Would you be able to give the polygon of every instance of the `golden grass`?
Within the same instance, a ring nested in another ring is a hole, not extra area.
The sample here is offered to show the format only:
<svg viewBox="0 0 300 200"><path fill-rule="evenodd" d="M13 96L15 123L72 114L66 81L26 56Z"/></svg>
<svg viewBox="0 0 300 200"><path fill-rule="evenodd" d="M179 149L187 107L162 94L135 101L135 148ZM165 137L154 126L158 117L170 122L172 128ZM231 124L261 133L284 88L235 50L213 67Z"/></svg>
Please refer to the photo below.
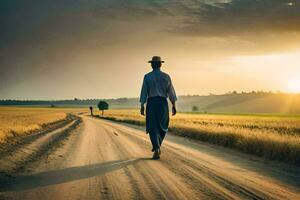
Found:
<svg viewBox="0 0 300 200"><path fill-rule="evenodd" d="M170 126L170 131L174 134L201 140L207 142L224 146L241 150L241 151L269 158L288 162L300 165L300 118L298 117L277 116L225 115L201 114L189 114L179 113L175 116L171 117ZM112 120L130 123L138 125L145 125L145 118L139 114L139 110L110 110L105 112L105 117Z"/></svg>
<svg viewBox="0 0 300 200"><path fill-rule="evenodd" d="M65 119L67 115L65 110L61 109L43 108L33 108L11 107L0 107L0 143L5 142L8 138L16 136L20 136L26 134L28 134L46 127L51 124Z"/></svg>

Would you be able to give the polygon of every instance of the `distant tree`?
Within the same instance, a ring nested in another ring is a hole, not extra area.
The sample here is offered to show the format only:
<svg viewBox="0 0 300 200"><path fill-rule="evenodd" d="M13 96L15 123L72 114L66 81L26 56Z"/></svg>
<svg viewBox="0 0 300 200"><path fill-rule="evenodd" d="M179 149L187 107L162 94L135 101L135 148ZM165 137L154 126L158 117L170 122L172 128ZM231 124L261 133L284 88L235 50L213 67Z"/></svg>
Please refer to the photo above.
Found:
<svg viewBox="0 0 300 200"><path fill-rule="evenodd" d="M53 104L51 104L50 107L53 108L56 106Z"/></svg>
<svg viewBox="0 0 300 200"><path fill-rule="evenodd" d="M98 106L99 110L103 111L102 112L102 117L104 113L104 110L108 110L109 108L109 104L107 102L103 101L99 101Z"/></svg>
<svg viewBox="0 0 300 200"><path fill-rule="evenodd" d="M192 105L192 111L195 112L196 112L200 109L198 107L194 105L193 107Z"/></svg>
<svg viewBox="0 0 300 200"><path fill-rule="evenodd" d="M92 117L93 115L93 107L91 106L89 107L91 114Z"/></svg>

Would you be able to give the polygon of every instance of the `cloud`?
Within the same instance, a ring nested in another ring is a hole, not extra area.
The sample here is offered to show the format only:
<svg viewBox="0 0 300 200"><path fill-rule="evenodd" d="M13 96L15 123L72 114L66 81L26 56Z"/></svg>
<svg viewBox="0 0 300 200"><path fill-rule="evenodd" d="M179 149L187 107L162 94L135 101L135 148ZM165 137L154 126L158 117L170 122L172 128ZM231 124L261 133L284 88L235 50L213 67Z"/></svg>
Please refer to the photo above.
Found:
<svg viewBox="0 0 300 200"><path fill-rule="evenodd" d="M295 2L292 6L288 6L286 1L278 0L235 0L233 1L224 3L204 4L201 8L195 7L195 11L190 14L186 13L190 20L187 19L184 23L182 30L184 34L188 34L214 36L222 36L246 34L253 32L268 32L272 31L289 32L296 32L300 31L300 5Z"/></svg>
<svg viewBox="0 0 300 200"><path fill-rule="evenodd" d="M170 63L174 69L179 69L186 63L191 64L186 69L192 70L201 67L205 70L214 68L213 63L221 67L226 59L233 56L255 54L266 54L278 51L286 51L300 46L300 4L295 0L156 0L75 0L43 0L1 0L0 5L0 93L14 94L13 85L21 85L25 82L29 89L40 81L37 77L47 75L45 85L50 83L53 78L70 76L70 82L76 84L76 80L82 76L82 68L97 73L101 70L101 76L108 77L106 81L111 83L123 77L115 75L117 71L127 72L133 74L137 71L142 72L139 65L153 54L159 54L170 59ZM128 84L134 78L128 78ZM115 76L109 74L112 70ZM62 83L65 78L61 78Z"/></svg>

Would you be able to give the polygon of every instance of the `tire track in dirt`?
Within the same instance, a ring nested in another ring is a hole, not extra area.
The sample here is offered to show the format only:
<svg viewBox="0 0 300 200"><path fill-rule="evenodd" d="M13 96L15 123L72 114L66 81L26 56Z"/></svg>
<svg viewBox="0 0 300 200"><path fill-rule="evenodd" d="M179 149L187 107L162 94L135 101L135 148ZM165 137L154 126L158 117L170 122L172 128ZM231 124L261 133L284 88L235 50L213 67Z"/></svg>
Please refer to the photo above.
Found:
<svg viewBox="0 0 300 200"><path fill-rule="evenodd" d="M154 187L156 191L155 193L156 197L172 198L173 199L187 199L183 193L187 193L192 190L187 188L185 185L180 185L181 181L171 172L167 170L156 161L150 160L146 158L143 163L137 163L134 167L133 173L143 174L143 179L144 177L146 183L150 183L145 187ZM114 130L110 130L112 137L116 138L117 145L120 149L120 152L123 152L123 155L131 157L141 156L140 157L147 155L146 151L141 148L138 144L133 142L126 137L124 137L121 133L116 136L115 137ZM192 198L192 195L188 195L191 197L188 199L194 199L197 197L195 196ZM165 187L158 187L159 184ZM144 167L137 168L137 166L142 166ZM157 173L162 170L162 173ZM177 181L177 184L172 183Z"/></svg>
<svg viewBox="0 0 300 200"><path fill-rule="evenodd" d="M167 137L162 149L161 160L151 160L151 146L147 135L139 130L115 123L83 116L83 122L59 148L50 148L49 159L41 155L37 161L25 166L33 170L29 173L25 172L20 174L16 174L16 182L20 186L12 187L0 194L0 198L19 199L41 199L45 200L60 199L184 199L284 199L299 199L299 192L278 179L263 174L255 170L256 163L247 162L252 168L245 168L234 161L226 159L232 155L222 151L218 157L210 153L208 146L202 145L204 149L192 148L193 145L182 138L176 137Z"/></svg>
<svg viewBox="0 0 300 200"><path fill-rule="evenodd" d="M207 182L203 182L203 179L198 179L196 180L194 176L189 176L190 180L185 182L186 184L192 186L190 187L195 187L194 183L195 184L196 184L200 187L196 187L198 191L196 195L194 195L198 197L202 196L205 197L209 196L213 198L214 199L233 199L232 196L224 195L224 192L218 192L215 187L207 187L212 184L207 184ZM173 168L170 166L181 166L182 164L183 163L166 162L165 160L161 160L161 161L164 165L159 167L162 168L166 166L173 174L179 175L182 179L183 180L187 178L190 172L183 168L178 169L178 167L173 167ZM132 144L128 146L133 146L139 144L139 145L143 143L145 144L144 137L141 142L141 138L137 138L131 135L132 134L127 134L127 132L123 132L122 130L118 129L118 133L121 133L126 134L126 137L129 137L132 142L133 140L135 144ZM170 160L174 161L179 159L178 158L173 156L174 155L168 155L170 154L169 152L167 157L174 157ZM169 197L173 194L165 194L164 197ZM145 174L152 174L152 172L146 171ZM162 182L162 180L158 180L154 182ZM149 179L153 179L153 177ZM184 193L186 193L185 190ZM192 183L194 184L189 184Z"/></svg>
<svg viewBox="0 0 300 200"><path fill-rule="evenodd" d="M13 174L18 172L22 172L26 167L29 164L41 159L41 157L46 155L50 153L53 148L57 145L64 139L68 137L71 131L77 127L82 121L78 118L73 117L73 120L71 120L64 126L58 128L54 130L49 132L47 130L47 134L43 133L37 137L33 137L29 136L33 140L24 142L21 146L17 146L16 148L10 148L10 151L7 151L1 155L0 164L0 170L8 174Z"/></svg>
<svg viewBox="0 0 300 200"><path fill-rule="evenodd" d="M279 186L272 185L272 189L266 188L267 185L258 185L262 187L257 187L257 184L252 184L248 180L246 185L242 182L245 180L240 181L234 176L225 176L209 166L208 167L206 162L201 163L202 160L195 161L182 156L182 152L179 152L178 149L168 146L163 148L167 149L166 155L161 162L166 164L165 165L174 172L184 177L190 177L194 182L206 187L206 189L201 192L205 192L212 191L207 195L214 196L214 199L218 198L225 199L245 198L252 199L279 199L283 198L294 199L298 196L285 190L285 189ZM138 136L134 135L127 130L121 129L113 125L115 129L122 133L127 135L131 140L135 140L135 142L140 144L145 142L145 137ZM179 166L182 165L182 167L180 170L170 166ZM173 162L175 161L181 161L179 162ZM222 189L220 192L220 188Z"/></svg>
<svg viewBox="0 0 300 200"><path fill-rule="evenodd" d="M196 186L193 184L197 184L200 192L205 194L206 198L208 195L214 199L237 199L238 197L231 194L230 193L229 191L225 192L224 189L220 191L221 186L220 186L216 183L214 183L206 177L206 179L203 175L202 178L198 178L196 179L197 176L191 175L191 171L187 166L183 166L182 165L183 163L187 164L186 163L184 159L182 159L182 155L178 156L175 152L172 151L172 153L167 153L166 160L162 159L161 163L164 163L164 167L165 166L175 174L179 175L183 178L189 177L192 182L194 183L190 185L194 187ZM130 137L131 140L135 140L136 145L137 144L141 144L142 143L140 138L137 138L119 129L119 133L127 134L127 137ZM183 167L179 168L178 170L178 165ZM181 162L175 162L173 161L178 161L180 160ZM167 159L171 157L173 159ZM170 167L172 166L177 166L177 167ZM203 195L199 194L197 194L201 196ZM134 145L129 145L132 146Z"/></svg>

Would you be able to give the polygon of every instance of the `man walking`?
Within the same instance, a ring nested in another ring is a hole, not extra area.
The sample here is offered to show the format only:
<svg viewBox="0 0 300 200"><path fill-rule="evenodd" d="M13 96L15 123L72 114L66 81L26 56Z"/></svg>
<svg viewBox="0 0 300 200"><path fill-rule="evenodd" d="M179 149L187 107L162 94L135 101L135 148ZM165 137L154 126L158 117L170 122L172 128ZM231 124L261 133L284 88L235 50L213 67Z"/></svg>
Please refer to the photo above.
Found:
<svg viewBox="0 0 300 200"><path fill-rule="evenodd" d="M140 98L141 107L140 111L141 115L145 115L145 109L144 105L147 101L146 110L146 132L149 133L151 142L152 143L153 159L159 159L161 154L160 147L166 134L168 130L169 122L169 109L168 105L167 98L169 98L172 104L172 115L176 115L176 107L175 103L177 99L176 95L171 79L169 75L161 71L161 66L163 62L159 56L153 56L150 62L153 70L144 76L142 88Z"/></svg>

